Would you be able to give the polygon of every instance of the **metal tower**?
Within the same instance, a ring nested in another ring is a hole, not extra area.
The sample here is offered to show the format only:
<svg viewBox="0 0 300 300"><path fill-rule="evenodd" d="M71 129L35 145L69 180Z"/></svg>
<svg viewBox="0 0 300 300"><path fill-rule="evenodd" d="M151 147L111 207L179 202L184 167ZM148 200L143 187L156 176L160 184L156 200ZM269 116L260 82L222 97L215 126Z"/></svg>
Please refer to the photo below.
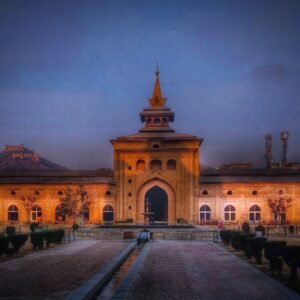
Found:
<svg viewBox="0 0 300 300"><path fill-rule="evenodd" d="M289 133L287 131L283 131L281 134L282 148L282 168L285 168L287 164L287 155L288 143Z"/></svg>
<svg viewBox="0 0 300 300"><path fill-rule="evenodd" d="M269 170L271 167L271 162L273 157L272 156L272 136L271 134L267 134L266 136L265 134L265 145L266 149L265 158L266 162L266 166Z"/></svg>

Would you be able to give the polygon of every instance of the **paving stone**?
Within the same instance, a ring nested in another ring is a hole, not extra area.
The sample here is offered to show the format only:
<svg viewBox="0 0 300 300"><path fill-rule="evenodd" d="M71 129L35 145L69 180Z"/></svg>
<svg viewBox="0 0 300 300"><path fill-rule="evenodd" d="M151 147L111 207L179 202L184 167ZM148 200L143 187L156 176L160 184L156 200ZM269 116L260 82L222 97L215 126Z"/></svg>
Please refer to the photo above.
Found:
<svg viewBox="0 0 300 300"><path fill-rule="evenodd" d="M134 282L131 283L131 288L126 298L131 299L209 299L239 300L248 299L263 300L270 299L275 300L296 299L300 299L300 296L290 290L286 287L229 253L214 244L209 242L187 241L158 241L151 243L151 247L146 258L142 262L137 276Z"/></svg>

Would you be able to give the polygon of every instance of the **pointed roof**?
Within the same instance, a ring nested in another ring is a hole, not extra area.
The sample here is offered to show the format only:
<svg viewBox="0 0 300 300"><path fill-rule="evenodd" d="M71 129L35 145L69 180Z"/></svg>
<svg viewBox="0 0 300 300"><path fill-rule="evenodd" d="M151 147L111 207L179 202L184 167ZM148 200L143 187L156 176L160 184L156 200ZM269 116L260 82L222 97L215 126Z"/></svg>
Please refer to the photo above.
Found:
<svg viewBox="0 0 300 300"><path fill-rule="evenodd" d="M156 73L156 78L154 87L152 96L149 100L149 102L152 107L155 106L164 106L165 102L166 102L166 98L163 98L160 86L159 76L160 72L159 73L158 63L156 69L155 75Z"/></svg>

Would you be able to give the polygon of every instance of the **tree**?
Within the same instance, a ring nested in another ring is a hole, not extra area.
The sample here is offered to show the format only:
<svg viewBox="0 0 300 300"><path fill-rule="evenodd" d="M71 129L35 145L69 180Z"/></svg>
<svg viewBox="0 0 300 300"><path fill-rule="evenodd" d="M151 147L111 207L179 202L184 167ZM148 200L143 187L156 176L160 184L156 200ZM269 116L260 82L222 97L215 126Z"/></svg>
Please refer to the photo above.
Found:
<svg viewBox="0 0 300 300"><path fill-rule="evenodd" d="M267 201L268 199L268 204L274 214L275 222L282 221L282 215L286 213L287 209L291 206L292 198L288 195L284 194L284 193L281 189L273 194L268 196Z"/></svg>
<svg viewBox="0 0 300 300"><path fill-rule="evenodd" d="M27 223L30 223L30 213L32 209L33 205L36 201L36 198L32 196L28 195L26 195L21 197L21 201L22 201L26 210L27 219Z"/></svg>
<svg viewBox="0 0 300 300"><path fill-rule="evenodd" d="M85 191L81 185L80 184L79 188L74 189L70 188L70 187L66 189L60 199L61 210L61 214L66 218L64 219L70 222L70 221L75 222L77 217L82 217L83 219L83 225L84 223L84 213L86 209L90 206L91 202L86 191Z"/></svg>

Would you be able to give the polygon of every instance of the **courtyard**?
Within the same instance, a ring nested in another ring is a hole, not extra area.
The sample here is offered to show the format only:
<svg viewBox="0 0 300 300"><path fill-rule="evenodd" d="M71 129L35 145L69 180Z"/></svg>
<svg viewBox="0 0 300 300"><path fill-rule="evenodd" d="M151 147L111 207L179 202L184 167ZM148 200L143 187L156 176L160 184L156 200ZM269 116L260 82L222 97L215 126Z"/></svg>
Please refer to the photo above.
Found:
<svg viewBox="0 0 300 300"><path fill-rule="evenodd" d="M274 280L213 242L197 241L175 241L159 240L146 243L122 283L115 288L113 295L108 298L100 294L97 299L248 299L300 299L300 296L290 290L279 282ZM1 297L8 299L67 299L81 299L76 292L100 272L117 256L134 242L123 241L91 240L82 240L59 246L43 251L38 251L20 258L10 260L0 264L0 285Z"/></svg>

